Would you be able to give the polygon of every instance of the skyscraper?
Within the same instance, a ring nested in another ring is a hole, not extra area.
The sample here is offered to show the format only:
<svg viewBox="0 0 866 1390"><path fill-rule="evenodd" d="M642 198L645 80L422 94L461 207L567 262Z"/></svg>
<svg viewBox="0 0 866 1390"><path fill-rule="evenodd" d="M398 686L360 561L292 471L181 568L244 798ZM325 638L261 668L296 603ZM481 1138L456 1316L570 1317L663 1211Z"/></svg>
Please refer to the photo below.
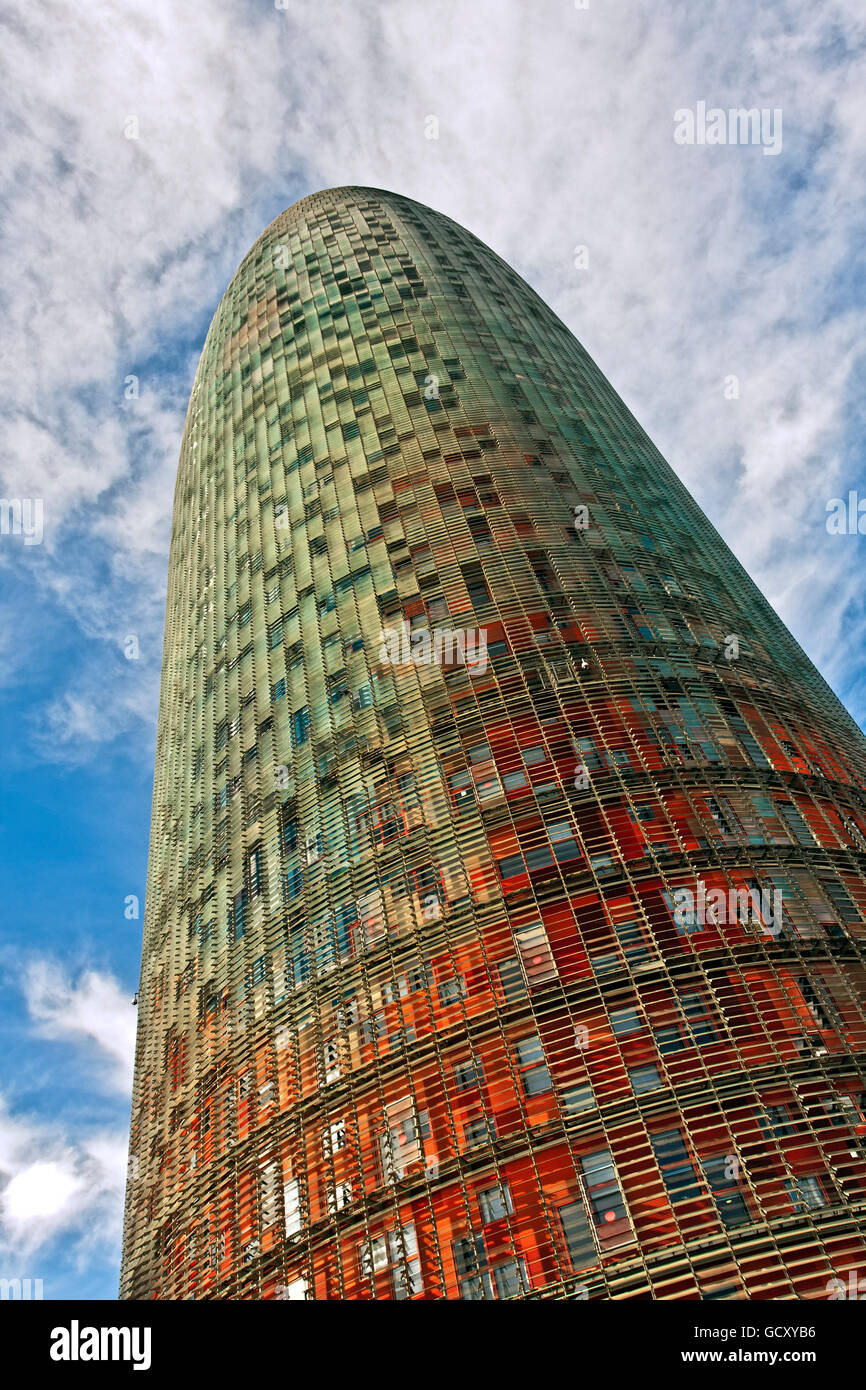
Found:
<svg viewBox="0 0 866 1390"><path fill-rule="evenodd" d="M866 1083L863 1070L866 823L866 746L858 729L570 331L508 266L460 226L401 195L344 187L304 199L274 221L241 264L211 324L191 395L175 497L142 968L122 1286L124 1298L827 1298L866 1255Z"/></svg>

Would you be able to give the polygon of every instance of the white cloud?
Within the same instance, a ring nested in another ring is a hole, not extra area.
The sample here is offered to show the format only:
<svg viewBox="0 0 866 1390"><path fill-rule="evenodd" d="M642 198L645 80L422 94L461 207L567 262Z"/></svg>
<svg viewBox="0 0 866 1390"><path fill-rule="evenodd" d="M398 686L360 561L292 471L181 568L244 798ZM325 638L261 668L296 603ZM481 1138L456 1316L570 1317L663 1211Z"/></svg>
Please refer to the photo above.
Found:
<svg viewBox="0 0 866 1390"><path fill-rule="evenodd" d="M12 1114L4 1097L0 1096L0 1269L7 1278L20 1273L26 1260L29 1271L40 1278L51 1271L38 1263L60 1238L66 1241L69 1256L83 1265L116 1252L122 1227L122 1204L126 1173L127 1136L117 1131L75 1132L64 1120Z"/></svg>
<svg viewBox="0 0 866 1390"><path fill-rule="evenodd" d="M121 1231L128 1144L126 1125L109 1128L93 1119L97 1092L130 1093L136 1015L129 998L114 978L91 969L74 978L54 960L34 957L17 972L32 1029L40 1037L79 1051L78 1084L69 1107L49 1114L33 1108L39 1097L25 1107L0 1095L0 1271L8 1278L21 1272L22 1260L36 1277L55 1264L58 1241L63 1243L64 1258L86 1269L98 1258L116 1261Z"/></svg>
<svg viewBox="0 0 866 1390"><path fill-rule="evenodd" d="M266 222L297 196L333 184L362 183L406 193L460 221L520 271L575 332L836 686L854 690L866 629L860 542L825 535L824 502L854 484L843 461L865 307L854 300L848 268L862 232L862 191L866 169L863 0L793 1L775 9L744 0L709 7L657 6L650 0L592 0L586 12L563 0L385 0L376 6L321 0L278 12L268 0L191 5L185 0L90 0L80 7L15 0L5 8L2 201L3 342L0 346L0 492L45 500L45 544L25 552L0 545L0 568L19 560L40 612L76 633L76 650L33 714L33 745L42 758L81 762L121 735L150 755L160 657L170 512L192 347L236 266ZM114 978L92 969L74 978L55 961L38 959L22 975L32 1028L83 1058L75 1118L19 1113L0 1100L0 1255L44 1251L53 1239L71 1239L82 1262L119 1241L127 1134L79 1120L87 1085L124 1094L130 1084L136 1012ZM744 148L688 149L673 144L673 111L697 100L784 108L784 153L774 160ZM28 611L0 622L4 683L49 662L41 627ZM119 647L127 632L140 637L141 661L124 663ZM730 372L740 377L740 400L725 401L721 383ZM124 377L140 376L140 399L124 400ZM589 247L589 270L573 268L574 245ZM428 114L440 118L439 140L423 138ZM123 137L128 115L140 120L138 140Z"/></svg>
<svg viewBox="0 0 866 1390"><path fill-rule="evenodd" d="M56 1218L64 1213L81 1190L82 1180L60 1161L37 1161L23 1168L10 1179L3 1192L3 1208L7 1219L14 1227L35 1221Z"/></svg>
<svg viewBox="0 0 866 1390"><path fill-rule="evenodd" d="M50 959L38 958L30 962L25 968L21 986L30 1017L39 1035L47 1039L93 1045L110 1084L123 1093L130 1092L135 1048L136 1016L128 992L124 991L114 977L92 970L85 971L77 979L69 976L58 963Z"/></svg>
<svg viewBox="0 0 866 1390"><path fill-rule="evenodd" d="M574 330L833 681L853 686L866 612L856 581L857 550L824 532L824 502L851 482L842 460L864 309L838 300L860 229L866 126L861 97L866 17L858 0L796 1L776 11L738 0L699 16L686 8L610 0L581 12L565 1L397 0L371 7L330 0L279 11L268 3L189 6L178 0L93 0L87 7L29 6L20 0L6 50L21 98L6 122L5 351L0 362L7 494L44 496L50 564L32 567L42 598L80 622L89 647L70 685L56 696L42 756L74 757L154 719L156 671L139 668L140 698L101 655L119 620L158 647L172 489L182 419L181 382L155 372L164 348L202 322L265 221L298 194L336 183L366 183L407 193L461 221L521 271ZM673 142L673 111L697 101L783 108L784 151L770 160L754 148L682 148ZM123 378L141 373L142 398L123 403ZM721 383L732 372L740 378L740 400L725 401ZM574 245L589 247L589 270L573 269ZM440 117L439 140L423 138L429 114ZM141 123L137 141L123 138L130 114ZM98 690L105 718L92 717Z"/></svg>

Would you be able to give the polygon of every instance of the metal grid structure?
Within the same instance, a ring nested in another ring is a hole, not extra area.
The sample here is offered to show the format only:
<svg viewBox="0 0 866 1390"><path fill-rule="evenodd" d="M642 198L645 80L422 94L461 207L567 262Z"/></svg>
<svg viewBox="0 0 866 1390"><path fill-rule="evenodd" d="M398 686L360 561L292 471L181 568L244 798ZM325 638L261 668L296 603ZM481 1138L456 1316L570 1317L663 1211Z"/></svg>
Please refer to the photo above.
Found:
<svg viewBox="0 0 866 1390"><path fill-rule="evenodd" d="M860 732L575 338L515 272L463 228L409 199L370 188L341 188L303 199L270 225L239 268L212 322L192 391L175 499L145 923L121 1295L126 1298L820 1298L864 1264L866 747ZM484 661L435 645L437 630L484 635Z"/></svg>

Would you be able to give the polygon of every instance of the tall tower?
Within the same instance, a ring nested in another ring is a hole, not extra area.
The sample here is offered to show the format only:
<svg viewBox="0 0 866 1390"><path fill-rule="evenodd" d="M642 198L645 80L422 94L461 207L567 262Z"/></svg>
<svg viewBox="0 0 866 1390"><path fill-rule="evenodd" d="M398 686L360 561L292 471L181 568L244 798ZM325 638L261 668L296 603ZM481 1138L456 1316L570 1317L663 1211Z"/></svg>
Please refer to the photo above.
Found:
<svg viewBox="0 0 866 1390"><path fill-rule="evenodd" d="M189 407L175 495L142 970L122 1284L124 1298L824 1298L866 1259L866 1084L863 1065L866 922L866 745L856 726L572 334L509 267L462 227L405 197L367 188L340 188L303 199L266 229L233 278L207 336Z"/></svg>

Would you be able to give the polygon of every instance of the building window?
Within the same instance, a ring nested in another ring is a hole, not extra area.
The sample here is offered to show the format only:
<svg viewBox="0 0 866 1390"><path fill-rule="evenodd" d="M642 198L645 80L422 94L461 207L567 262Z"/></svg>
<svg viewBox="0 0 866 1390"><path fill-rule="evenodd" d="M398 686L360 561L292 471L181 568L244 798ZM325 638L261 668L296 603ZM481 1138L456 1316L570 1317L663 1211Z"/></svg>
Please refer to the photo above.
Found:
<svg viewBox="0 0 866 1390"><path fill-rule="evenodd" d="M352 1202L353 1198L352 1184L345 1182L335 1184L328 1192L328 1208L332 1214L341 1210Z"/></svg>
<svg viewBox="0 0 866 1390"><path fill-rule="evenodd" d="M517 1059L521 1083L524 1093L528 1097L552 1091L552 1083L541 1041L537 1035L520 1040L517 1044Z"/></svg>
<svg viewBox="0 0 866 1390"><path fill-rule="evenodd" d="M562 1093L562 1104L564 1112L568 1115L578 1114L595 1108L596 1103L592 1087L589 1083L566 1088Z"/></svg>
<svg viewBox="0 0 866 1390"><path fill-rule="evenodd" d="M427 968L422 965L416 965L409 968L406 976L410 992L417 992L426 990L428 986L428 977Z"/></svg>
<svg viewBox="0 0 866 1390"><path fill-rule="evenodd" d="M866 1115L866 1093L861 1092L857 1098L851 1093L841 1092L834 1095L822 1097L819 1102L820 1107L832 1125L837 1126L846 1124L853 1125L861 1125Z"/></svg>
<svg viewBox="0 0 866 1390"><path fill-rule="evenodd" d="M308 1282L302 1277L290 1281L287 1285L279 1286L280 1291L277 1296L283 1301L306 1301L308 1288Z"/></svg>
<svg viewBox="0 0 866 1390"><path fill-rule="evenodd" d="M518 948L520 961L529 987L542 984L559 977L544 926L539 921L514 928L514 938Z"/></svg>
<svg viewBox="0 0 866 1390"><path fill-rule="evenodd" d="M518 770L502 774L502 782L506 792L513 791L526 787L528 784L526 776L523 772Z"/></svg>
<svg viewBox="0 0 866 1390"><path fill-rule="evenodd" d="M491 757L491 752L490 745L485 742L470 746L467 750L468 760L473 764L489 761Z"/></svg>
<svg viewBox="0 0 866 1390"><path fill-rule="evenodd" d="M453 799L458 808L469 808L475 804L473 776L470 769L463 769L449 777L449 785L451 789Z"/></svg>
<svg viewBox="0 0 866 1390"><path fill-rule="evenodd" d="M654 1037L659 1054L663 1056L683 1050L686 1044L679 1027L673 1025L654 1030Z"/></svg>
<svg viewBox="0 0 866 1390"><path fill-rule="evenodd" d="M393 1297L398 1300L407 1299L422 1291L421 1269L414 1223L410 1222L375 1238L360 1247L359 1261L362 1277L375 1284L386 1275Z"/></svg>
<svg viewBox="0 0 866 1390"><path fill-rule="evenodd" d="M470 601L475 608L482 607L490 603L490 595L486 583L481 579L476 579L471 582L467 582L467 589Z"/></svg>
<svg viewBox="0 0 866 1390"><path fill-rule="evenodd" d="M492 1296L492 1291L489 1287L489 1277L480 1272L486 1268L486 1254L482 1235L470 1235L459 1239L453 1243L454 1262L460 1288L460 1297L465 1300L479 1301Z"/></svg>
<svg viewBox="0 0 866 1390"><path fill-rule="evenodd" d="M785 1186L795 1211L802 1212L823 1208L829 1204L828 1186L826 1178L813 1175L798 1175L795 1179L785 1180Z"/></svg>
<svg viewBox="0 0 866 1390"><path fill-rule="evenodd" d="M429 1137L430 1131L427 1111L419 1111L415 1113L411 1096L385 1106L389 1128L380 1138L380 1148L383 1170L386 1180L403 1177L411 1167L424 1164L424 1139Z"/></svg>
<svg viewBox="0 0 866 1390"><path fill-rule="evenodd" d="M701 994L691 993L679 996L679 1007L684 1019L686 1028L696 1046L703 1047L717 1043L719 1039L706 1004Z"/></svg>
<svg viewBox="0 0 866 1390"><path fill-rule="evenodd" d="M727 1154L703 1160L701 1165L708 1182L719 1215L726 1228L732 1228L750 1223L752 1217L744 1195L738 1184L737 1179L730 1174L731 1156Z"/></svg>
<svg viewBox="0 0 866 1390"><path fill-rule="evenodd" d="M810 848L814 848L816 841L797 806L786 802L779 802L779 808L797 843Z"/></svg>
<svg viewBox="0 0 866 1390"><path fill-rule="evenodd" d="M497 971L503 995L508 1002L524 997L527 992L525 977L519 959L514 956L497 963Z"/></svg>
<svg viewBox="0 0 866 1390"><path fill-rule="evenodd" d="M503 880L513 877L526 872L526 865L524 860L522 854L516 854L497 861L497 868L500 875Z"/></svg>
<svg viewBox="0 0 866 1390"><path fill-rule="evenodd" d="M592 1230L583 1203L574 1202L557 1209L569 1258L573 1271L577 1272L598 1262L598 1253Z"/></svg>
<svg viewBox="0 0 866 1390"><path fill-rule="evenodd" d="M379 1010L367 1018L361 1021L360 1028L361 1038L367 1043L374 1044L387 1034L387 1018L384 1010Z"/></svg>
<svg viewBox="0 0 866 1390"><path fill-rule="evenodd" d="M662 895L678 933L682 935L702 931L706 924L700 921L696 906L689 907L678 904L673 894L665 891ZM659 843L654 846L657 852L663 848Z"/></svg>
<svg viewBox="0 0 866 1390"><path fill-rule="evenodd" d="M722 839L736 838L738 827L737 819L729 804L722 798L707 797L706 802L707 808L719 832Z"/></svg>
<svg viewBox="0 0 866 1390"><path fill-rule="evenodd" d="M260 1176L261 1195L260 1200L260 1218L262 1230L269 1228L277 1222L279 1216L278 1203L278 1197L280 1181L280 1172L279 1165L275 1162L271 1162L262 1169Z"/></svg>
<svg viewBox="0 0 866 1390"><path fill-rule="evenodd" d="M653 960L654 956L641 925L636 922L627 922L616 925L615 930L622 954L629 965L637 965Z"/></svg>
<svg viewBox="0 0 866 1390"><path fill-rule="evenodd" d="M330 1125L322 1132L323 1150L325 1157L330 1157L337 1152L347 1147L347 1134L345 1121L340 1119Z"/></svg>
<svg viewBox="0 0 866 1390"><path fill-rule="evenodd" d="M305 1215L303 1209L301 1188L299 1180L289 1180L284 1185L283 1193L286 1235L291 1237L299 1233L305 1220Z"/></svg>
<svg viewBox="0 0 866 1390"><path fill-rule="evenodd" d="M628 1069L629 1080L636 1095L659 1088L662 1084L662 1080L656 1065L645 1065Z"/></svg>
<svg viewBox="0 0 866 1390"><path fill-rule="evenodd" d="M642 1022L637 1010L632 1007L611 1012L610 1020L615 1037L626 1036L642 1030Z"/></svg>
<svg viewBox="0 0 866 1390"><path fill-rule="evenodd" d="M301 746L309 739L311 721L308 708L304 706L292 714L292 732L295 746Z"/></svg>
<svg viewBox="0 0 866 1390"><path fill-rule="evenodd" d="M463 1145L468 1148L487 1145L495 1140L496 1136L495 1126L493 1118L484 1115L464 1120L463 1128Z"/></svg>
<svg viewBox="0 0 866 1390"><path fill-rule="evenodd" d="M807 976L798 976L797 982L805 1003L817 1026L822 1030L832 1029L838 1017L834 1006L830 999L826 985L823 981L811 979Z"/></svg>
<svg viewBox="0 0 866 1390"><path fill-rule="evenodd" d="M458 974L439 981L438 990L440 1002L443 1006L459 1001L464 998L466 994L465 982L462 976Z"/></svg>
<svg viewBox="0 0 866 1390"><path fill-rule="evenodd" d="M233 934L236 941L241 939L244 934L245 919L248 897L247 890L243 888L235 897L233 903L232 918Z"/></svg>
<svg viewBox="0 0 866 1390"><path fill-rule="evenodd" d="M546 827L551 843L555 860L559 863L567 862L581 857L581 850L575 838L573 829L568 821L548 823Z"/></svg>
<svg viewBox="0 0 866 1390"><path fill-rule="evenodd" d="M593 972L597 975L603 974L622 969L622 962L617 952L608 952L604 954L591 956L590 961Z"/></svg>
<svg viewBox="0 0 866 1390"><path fill-rule="evenodd" d="M797 1129L788 1106L783 1103L765 1105L763 1115L759 1114L759 1121L766 1137L787 1137L797 1133Z"/></svg>
<svg viewBox="0 0 866 1390"><path fill-rule="evenodd" d="M611 1154L608 1150L601 1150L581 1158L580 1165L587 1204L599 1242L603 1250L615 1248L634 1239L633 1233Z"/></svg>
<svg viewBox="0 0 866 1390"><path fill-rule="evenodd" d="M473 1232L453 1243L454 1262L459 1283L461 1299L475 1301L510 1298L521 1295L530 1289L524 1261L520 1259L509 1259L489 1265L483 1236Z"/></svg>
<svg viewBox="0 0 866 1390"><path fill-rule="evenodd" d="M461 1091L472 1089L480 1085L483 1080L483 1071L481 1065L477 1060L471 1059L456 1064L454 1068L454 1079L456 1088Z"/></svg>
<svg viewBox="0 0 866 1390"><path fill-rule="evenodd" d="M670 1201L675 1203L692 1199L700 1195L700 1186L687 1149L680 1132L674 1129L656 1135L651 1138L651 1143Z"/></svg>
<svg viewBox="0 0 866 1390"><path fill-rule="evenodd" d="M501 1184L478 1192L478 1199L482 1224L487 1225L504 1219L514 1213L509 1190L507 1184Z"/></svg>
<svg viewBox="0 0 866 1390"><path fill-rule="evenodd" d="M526 865L528 871L552 867L554 860L550 849L546 844L536 847L526 849L525 857Z"/></svg>
<svg viewBox="0 0 866 1390"><path fill-rule="evenodd" d="M296 849L298 844L298 820L293 817L286 817L283 822L283 848L285 852L290 853Z"/></svg>
<svg viewBox="0 0 866 1390"><path fill-rule="evenodd" d="M262 855L261 847L257 846L249 851L247 862L247 877L249 885L250 898L254 898L261 895L263 888Z"/></svg>
<svg viewBox="0 0 866 1390"><path fill-rule="evenodd" d="M592 737L586 737L575 740L582 766L589 772L602 769L602 760L597 748L595 741Z"/></svg>
<svg viewBox="0 0 866 1390"><path fill-rule="evenodd" d="M529 1289L525 1263L519 1259L505 1261L495 1266L492 1270L497 1299L503 1299L518 1297Z"/></svg>

